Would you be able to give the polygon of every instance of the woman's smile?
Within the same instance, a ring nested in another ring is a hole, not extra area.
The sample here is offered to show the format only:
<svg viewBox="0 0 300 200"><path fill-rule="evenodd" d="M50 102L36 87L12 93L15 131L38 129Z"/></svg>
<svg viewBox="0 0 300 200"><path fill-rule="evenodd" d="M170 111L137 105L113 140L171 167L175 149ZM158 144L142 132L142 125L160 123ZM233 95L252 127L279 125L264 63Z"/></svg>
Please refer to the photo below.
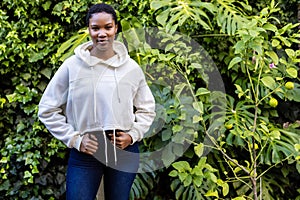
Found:
<svg viewBox="0 0 300 200"><path fill-rule="evenodd" d="M109 41L107 40L99 39L95 42L97 42L97 44L104 45L108 44Z"/></svg>

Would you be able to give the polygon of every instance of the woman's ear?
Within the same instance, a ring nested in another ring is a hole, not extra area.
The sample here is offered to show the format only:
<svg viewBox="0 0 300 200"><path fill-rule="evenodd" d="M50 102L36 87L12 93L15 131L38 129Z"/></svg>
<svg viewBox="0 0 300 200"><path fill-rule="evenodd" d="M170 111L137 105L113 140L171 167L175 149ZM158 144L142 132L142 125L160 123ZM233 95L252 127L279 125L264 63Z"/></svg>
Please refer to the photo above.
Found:
<svg viewBox="0 0 300 200"><path fill-rule="evenodd" d="M123 32L122 31L122 27L120 21L118 21L117 25L116 23L117 29L117 33Z"/></svg>
<svg viewBox="0 0 300 200"><path fill-rule="evenodd" d="M118 30L118 25L115 25L116 29L115 30L115 34L117 34Z"/></svg>

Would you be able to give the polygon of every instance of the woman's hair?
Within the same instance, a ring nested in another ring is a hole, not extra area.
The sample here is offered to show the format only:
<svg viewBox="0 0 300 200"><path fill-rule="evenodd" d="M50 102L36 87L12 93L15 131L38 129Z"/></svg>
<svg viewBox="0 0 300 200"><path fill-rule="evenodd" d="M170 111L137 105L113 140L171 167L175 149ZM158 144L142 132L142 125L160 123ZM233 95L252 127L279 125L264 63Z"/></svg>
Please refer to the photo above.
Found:
<svg viewBox="0 0 300 200"><path fill-rule="evenodd" d="M86 18L86 25L89 26L89 20L92 16L93 14L98 13L104 12L112 15L113 21L114 19L115 24L118 24L117 16L115 11L112 6L109 5L104 3L98 3L100 4L96 4L90 7L90 9L88 11Z"/></svg>

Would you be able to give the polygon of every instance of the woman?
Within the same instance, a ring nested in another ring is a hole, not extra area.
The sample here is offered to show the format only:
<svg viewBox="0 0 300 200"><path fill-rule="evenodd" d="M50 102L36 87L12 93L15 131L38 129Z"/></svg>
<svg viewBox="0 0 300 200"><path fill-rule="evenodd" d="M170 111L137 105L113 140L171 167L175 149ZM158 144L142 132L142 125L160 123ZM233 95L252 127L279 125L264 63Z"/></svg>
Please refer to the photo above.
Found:
<svg viewBox="0 0 300 200"><path fill-rule="evenodd" d="M86 20L91 41L78 46L75 50L75 54L66 60L54 75L47 87L41 99L39 106L39 118L56 138L62 141L71 149L67 173L67 199L73 200L80 199L88 200L95 199L102 175L104 175L104 183L105 199L118 200L127 199L138 168L138 142L142 139L144 134L150 127L155 116L155 104L153 96L146 82L141 68L129 57L126 47L121 43L114 40L118 29L117 17L113 8L106 4L96 4L89 9Z"/></svg>

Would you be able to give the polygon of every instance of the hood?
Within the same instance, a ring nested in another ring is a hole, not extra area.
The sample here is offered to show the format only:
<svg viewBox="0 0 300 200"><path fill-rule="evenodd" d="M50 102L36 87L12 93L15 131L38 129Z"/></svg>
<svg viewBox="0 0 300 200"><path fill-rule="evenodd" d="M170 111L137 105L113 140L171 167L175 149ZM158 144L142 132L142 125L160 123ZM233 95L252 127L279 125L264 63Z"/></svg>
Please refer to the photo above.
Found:
<svg viewBox="0 0 300 200"><path fill-rule="evenodd" d="M91 50L93 44L91 40L88 42L84 43L75 48L75 55L78 57L90 66L93 66L97 64L102 64L110 66L116 68L124 64L129 58L128 52L124 44L118 41L114 41L113 44L113 48L116 54L112 57L106 60L103 60L94 56L90 56L90 48Z"/></svg>

